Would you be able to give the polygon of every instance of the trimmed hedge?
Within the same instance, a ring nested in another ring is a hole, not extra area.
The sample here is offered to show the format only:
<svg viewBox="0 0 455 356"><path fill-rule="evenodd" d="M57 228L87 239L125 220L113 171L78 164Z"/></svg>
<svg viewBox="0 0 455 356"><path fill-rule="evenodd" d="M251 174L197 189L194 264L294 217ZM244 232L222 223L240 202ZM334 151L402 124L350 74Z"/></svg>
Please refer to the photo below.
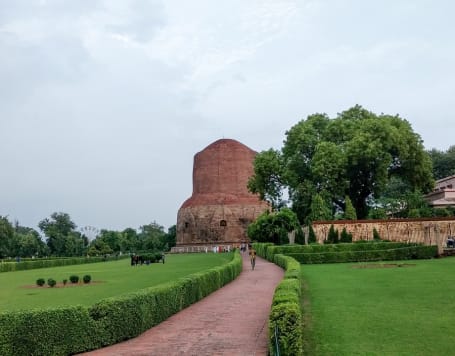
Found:
<svg viewBox="0 0 455 356"><path fill-rule="evenodd" d="M301 296L300 264L294 259L290 257L279 254L275 255L274 262L281 267L285 269L284 279L279 284L275 290L271 311L269 318L269 355L278 355L277 346L280 355L303 355L303 311L301 307Z"/></svg>
<svg viewBox="0 0 455 356"><path fill-rule="evenodd" d="M49 309L0 313L0 355L27 355L32 351L34 355L67 355L91 350L119 342L136 336L184 308L201 299L236 278L242 270L242 260L240 254L237 250L232 260L225 265L212 268L206 271L193 274L175 281L116 297L104 299L90 307L77 306L54 309Z"/></svg>
<svg viewBox="0 0 455 356"><path fill-rule="evenodd" d="M10 272L22 270L26 270L43 268L82 264L101 262L120 259L125 258L129 258L128 254L123 256L101 257L81 257L67 258L45 259L37 259L18 262L4 262L0 263L0 272Z"/></svg>
<svg viewBox="0 0 455 356"><path fill-rule="evenodd" d="M334 252L314 253L287 253L287 255L292 257L302 264L331 263L358 262L397 260L424 259L436 258L438 254L437 246L426 246L420 245L418 246L412 246L395 248L379 250L380 249L358 251L360 250Z"/></svg>

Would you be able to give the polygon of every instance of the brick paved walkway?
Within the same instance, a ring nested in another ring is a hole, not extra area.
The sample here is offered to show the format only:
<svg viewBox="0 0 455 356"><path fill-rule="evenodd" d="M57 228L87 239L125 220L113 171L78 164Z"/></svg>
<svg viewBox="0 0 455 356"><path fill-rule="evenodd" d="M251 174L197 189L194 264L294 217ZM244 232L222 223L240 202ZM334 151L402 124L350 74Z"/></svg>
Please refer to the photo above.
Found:
<svg viewBox="0 0 455 356"><path fill-rule="evenodd" d="M283 270L275 265L261 258L257 258L255 270L251 270L248 257L245 253L243 261L243 271L237 279L200 301L185 309L133 339L108 347L84 354L90 356L133 355L154 355L158 356L187 355L225 355L234 356L267 355L267 323L274 290L276 286L283 277Z"/></svg>

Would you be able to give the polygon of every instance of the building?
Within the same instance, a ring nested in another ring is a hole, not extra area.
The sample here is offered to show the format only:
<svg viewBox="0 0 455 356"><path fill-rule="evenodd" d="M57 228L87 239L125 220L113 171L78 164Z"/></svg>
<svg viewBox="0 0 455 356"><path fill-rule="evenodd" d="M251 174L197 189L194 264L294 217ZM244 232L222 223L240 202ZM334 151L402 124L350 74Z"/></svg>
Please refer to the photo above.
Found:
<svg viewBox="0 0 455 356"><path fill-rule="evenodd" d="M434 191L426 195L425 198L432 207L439 208L445 208L451 206L455 206L455 175L451 175L453 176L446 177L435 182L435 187Z"/></svg>
<svg viewBox="0 0 455 356"><path fill-rule="evenodd" d="M228 139L221 139L211 144L194 156L193 175L193 195L183 203L178 212L177 221L177 232L175 252L198 251L216 246L227 247L234 247L248 240L246 232L247 226L262 213L269 209L269 205L247 190L248 179L254 174L253 163L256 152L236 140Z"/></svg>

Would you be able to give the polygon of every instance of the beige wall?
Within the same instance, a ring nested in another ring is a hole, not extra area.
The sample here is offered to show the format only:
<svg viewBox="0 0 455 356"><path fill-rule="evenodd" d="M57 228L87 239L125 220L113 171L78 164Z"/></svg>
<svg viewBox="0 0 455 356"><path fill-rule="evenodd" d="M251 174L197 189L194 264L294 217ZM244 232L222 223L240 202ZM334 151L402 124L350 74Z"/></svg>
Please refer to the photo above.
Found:
<svg viewBox="0 0 455 356"><path fill-rule="evenodd" d="M422 243L428 245L438 245L440 252L445 247L448 236L455 236L455 217L449 218L419 219L400 219L378 220L356 220L352 221L344 220L336 221L314 222L313 227L318 242L321 243L326 239L331 225L340 232L345 228L347 232L352 234L353 241L364 240L373 240L373 229L375 228L383 239L393 241L401 242Z"/></svg>

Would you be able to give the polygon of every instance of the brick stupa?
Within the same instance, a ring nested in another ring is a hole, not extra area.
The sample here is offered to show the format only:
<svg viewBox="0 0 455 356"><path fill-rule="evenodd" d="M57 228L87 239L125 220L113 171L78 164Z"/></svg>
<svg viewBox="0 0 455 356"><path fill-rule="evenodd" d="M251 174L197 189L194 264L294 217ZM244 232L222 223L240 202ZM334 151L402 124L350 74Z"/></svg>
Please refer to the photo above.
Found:
<svg viewBox="0 0 455 356"><path fill-rule="evenodd" d="M236 140L228 139L219 139L194 156L193 175L193 192L191 197L184 202L178 212L177 225L176 250L180 247L194 247L198 246L202 248L217 246L237 246L241 243L249 241L246 234L247 226L262 213L270 207L267 203L260 200L258 196L249 192L247 188L248 179L254 174L253 163L256 152Z"/></svg>

